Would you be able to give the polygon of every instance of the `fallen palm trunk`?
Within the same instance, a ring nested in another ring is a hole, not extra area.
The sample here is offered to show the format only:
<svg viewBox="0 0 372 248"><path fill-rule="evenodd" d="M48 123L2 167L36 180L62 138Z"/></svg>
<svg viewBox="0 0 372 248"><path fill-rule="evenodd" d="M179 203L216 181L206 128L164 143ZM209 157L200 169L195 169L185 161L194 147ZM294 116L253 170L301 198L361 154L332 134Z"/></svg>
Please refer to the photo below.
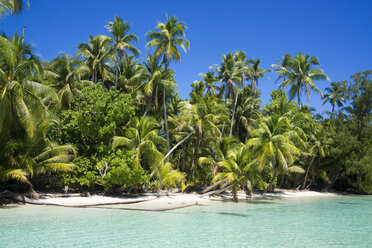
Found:
<svg viewBox="0 0 372 248"><path fill-rule="evenodd" d="M175 207L163 208L151 209L135 208L103 208L106 209L115 209L124 210L141 211L166 211L171 210L184 208L193 206L198 205L199 205L196 201L196 203L185 205Z"/></svg>
<svg viewBox="0 0 372 248"><path fill-rule="evenodd" d="M224 178L226 179L217 182L208 187L200 192L201 193L203 194L213 189L219 185L225 182L227 182L228 178Z"/></svg>
<svg viewBox="0 0 372 248"><path fill-rule="evenodd" d="M225 187L224 185L221 189L220 189L213 191L211 191L202 195L203 196L201 197L215 194L219 194L225 191L234 186L234 184L231 184Z"/></svg>

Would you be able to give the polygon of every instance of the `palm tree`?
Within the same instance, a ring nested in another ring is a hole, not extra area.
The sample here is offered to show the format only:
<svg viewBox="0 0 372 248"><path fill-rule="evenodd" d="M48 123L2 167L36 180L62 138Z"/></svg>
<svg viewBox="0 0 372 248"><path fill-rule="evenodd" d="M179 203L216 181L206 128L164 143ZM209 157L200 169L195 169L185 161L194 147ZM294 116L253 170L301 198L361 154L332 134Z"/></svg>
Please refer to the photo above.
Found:
<svg viewBox="0 0 372 248"><path fill-rule="evenodd" d="M117 136L113 138L112 148L116 149L120 147L132 148L136 149L136 157L134 163L135 168L143 167L145 164L152 172L151 177L155 175L158 179L159 184L158 189L159 191L162 186L173 186L177 183L184 180L183 174L176 170L174 170L172 164L168 163L164 163L164 155L156 148L164 146L165 140L157 134L159 126L154 118L148 116L139 120L135 117L130 124L134 126L127 129L125 133L125 137Z"/></svg>
<svg viewBox="0 0 372 248"><path fill-rule="evenodd" d="M46 136L46 130L50 127L54 120L48 120L39 124L36 129L35 135L29 139L11 139L0 144L0 180L5 181L12 179L28 184L32 196L37 199L38 195L33 188L30 179L34 176L59 171L67 171L74 165L68 162L72 159L76 152L73 146L69 145L58 145L50 141Z"/></svg>
<svg viewBox="0 0 372 248"><path fill-rule="evenodd" d="M324 95L323 100L324 98L323 104L322 102L323 105L328 102L330 102L332 106L332 115L334 112L335 106L342 107L346 99L345 99L343 90L342 86L340 82L336 82L338 83L331 83L331 87L328 87L325 89L328 93Z"/></svg>
<svg viewBox="0 0 372 248"><path fill-rule="evenodd" d="M24 1L22 0L0 0L0 17L1 17L7 14L7 11L9 11L12 15L20 13L23 10L24 6ZM29 2L27 0L27 7L29 6Z"/></svg>
<svg viewBox="0 0 372 248"><path fill-rule="evenodd" d="M269 69L264 70L259 66L261 61L260 58L256 59L257 60L251 59L249 61L249 71L248 73L251 79L251 88L253 89L258 87L258 82L259 78L263 78L266 73L272 71Z"/></svg>
<svg viewBox="0 0 372 248"><path fill-rule="evenodd" d="M121 91L121 92L130 93L135 93L137 88L140 86L143 81L145 77L145 69L142 64L138 64L138 59L135 59L132 55L127 58L128 59L122 58L120 58L118 64L118 69L119 75L117 89Z"/></svg>
<svg viewBox="0 0 372 248"><path fill-rule="evenodd" d="M147 98L147 105L143 117L145 117L150 109L151 103L152 103L152 99L154 99L154 106L156 110L158 109L159 95L159 86L163 76L162 67L161 69L160 61L159 57L154 56L156 55L147 54L146 59L146 60L143 64L145 69L144 74L144 76L146 83L142 84L140 88L144 91L144 93Z"/></svg>
<svg viewBox="0 0 372 248"><path fill-rule="evenodd" d="M100 75L103 87L104 86L104 82L108 75L110 71L110 67L107 63L108 61L113 60L113 56L111 42L111 38L104 35L99 35L94 37L92 36L89 37L89 43L82 42L78 46L78 51L76 55L77 57L82 56L85 60L80 62L90 68L91 72L91 78L94 83L97 83L99 75Z"/></svg>
<svg viewBox="0 0 372 248"><path fill-rule="evenodd" d="M141 161L143 161L148 165L156 164L156 161L160 160L162 154L158 151L157 146L161 146L166 141L158 135L158 131L159 125L154 118L147 116L147 117L139 119L136 117L129 123L130 127L126 129L124 136L116 136L113 138L112 147L114 150L120 147L124 147L134 149L136 149L135 167L137 168L141 167Z"/></svg>
<svg viewBox="0 0 372 248"><path fill-rule="evenodd" d="M186 52L189 47L189 41L185 39L185 33L186 25L182 22L178 21L177 17L173 15L170 19L167 13L166 15L166 22L159 22L155 27L158 31L153 30L148 32L146 36L149 41L146 45L147 48L154 47L154 55L157 57L163 57L163 62L165 70L165 76L169 75L168 74L168 67L172 60L176 61L181 62L181 57L179 52L178 47L182 48ZM168 126L167 120L166 101L166 94L165 85L163 85L163 94L164 116L164 120L167 142L167 152L169 152L170 146Z"/></svg>
<svg viewBox="0 0 372 248"><path fill-rule="evenodd" d="M299 149L295 146L295 141L297 145L305 146L303 139L298 133L291 128L291 124L287 117L279 117L276 115L272 115L268 117L263 118L258 128L251 131L251 137L247 142L247 147L251 149L254 156L256 156L260 167L269 166L272 170L272 179L269 186L271 188L276 176L277 167L280 166L284 171L288 170L288 165L294 161L294 156L300 153Z"/></svg>
<svg viewBox="0 0 372 248"><path fill-rule="evenodd" d="M220 135L220 131L219 127L223 121L226 121L227 117L225 109L215 96L207 94L198 99L194 105L188 101L184 101L180 103L180 114L178 118L170 118L171 123L175 126L174 131L179 132L193 133L189 140L191 145L184 147L187 149L192 149L191 154L191 173L189 174L192 179L194 173L195 161L200 149L206 141L217 139Z"/></svg>
<svg viewBox="0 0 372 248"><path fill-rule="evenodd" d="M239 184L243 184L246 182L242 181L247 178L247 172L249 171L250 167L254 165L254 161L251 160L249 151L245 145L241 144L234 149L229 150L226 159L222 161L218 162L218 164L221 168L221 171L214 177L213 181L220 181L227 178L227 182L232 186L233 202L238 202L237 193L237 188Z"/></svg>
<svg viewBox="0 0 372 248"><path fill-rule="evenodd" d="M48 66L48 70L44 70L44 75L48 78L50 78L54 87L59 90L58 94L62 105L67 106L70 110L72 101L74 96L80 94L80 90L85 86L92 86L92 82L88 80L82 80L90 72L89 68L85 65L79 66L81 67L76 67L76 61L72 60L73 59L62 52L61 55L53 60L51 64Z"/></svg>
<svg viewBox="0 0 372 248"><path fill-rule="evenodd" d="M42 81L42 68L38 58L33 55L30 46L24 42L24 36L18 36L16 32L9 41L6 37L0 36L0 126L0 139L6 137L21 137L23 132L29 137L33 137L35 129L35 121L45 119L48 113L46 103L52 103L59 104L57 95L53 89L36 81Z"/></svg>
<svg viewBox="0 0 372 248"><path fill-rule="evenodd" d="M281 60L277 59L278 64L272 64L271 67L276 67L276 69L274 69L274 71L280 73L278 77L275 82L279 81L282 77L285 82L287 76L282 73L286 71L284 70L287 68L289 68L291 62L292 56L291 58L291 54L285 54L283 57L283 61L279 61Z"/></svg>
<svg viewBox="0 0 372 248"><path fill-rule="evenodd" d="M318 165L319 163L320 158L325 157L328 146L330 142L330 140L327 134L327 130L320 124L316 123L313 133L310 135L309 144L310 142L309 150L309 154L311 159L307 168L302 188L305 189L309 172L310 171L313 164L314 159L318 157ZM310 186L312 182L311 181L308 187L310 187Z"/></svg>
<svg viewBox="0 0 372 248"><path fill-rule="evenodd" d="M125 21L120 17L115 17L113 22L109 22L106 27L110 33L113 38L114 46L116 54L115 81L115 89L117 89L118 77L118 65L119 59L124 54L128 60L128 50L135 56L139 55L140 51L134 46L129 43L138 41L136 34L128 33L131 28L131 24Z"/></svg>
<svg viewBox="0 0 372 248"><path fill-rule="evenodd" d="M204 74L199 74L203 79L203 81L205 85L205 89L207 94L214 94L214 96L219 89L219 87L214 84L218 82L218 79L215 77L214 72L208 72Z"/></svg>
<svg viewBox="0 0 372 248"><path fill-rule="evenodd" d="M227 99L231 97L231 95L234 95L234 83L238 84L242 83L241 78L241 70L240 65L237 65L237 64L233 55L234 54L228 53L227 55L223 55L222 59L222 63L221 66L217 67L218 77L222 82L223 83L220 89L221 89L221 96L225 91L225 108L227 108ZM238 87L236 87L235 99L237 98L238 94ZM225 125L223 125L221 133L221 137L223 136L224 130ZM233 112L234 112L236 104L236 100L233 105ZM233 118L232 116L231 122L233 122Z"/></svg>
<svg viewBox="0 0 372 248"><path fill-rule="evenodd" d="M299 55L294 57L290 62L288 67L283 67L277 70L277 73L280 73L280 76L286 78L280 85L280 87L284 87L291 86L289 93L290 101L297 95L299 107L301 103L301 95L303 91L307 96L308 101L310 101L310 89L321 94L322 98L323 95L319 88L314 84L314 80L326 80L330 81L329 77L325 74L323 70L319 68L313 69L313 65L320 65L319 60L315 57L311 57L308 54L304 55L300 52Z"/></svg>

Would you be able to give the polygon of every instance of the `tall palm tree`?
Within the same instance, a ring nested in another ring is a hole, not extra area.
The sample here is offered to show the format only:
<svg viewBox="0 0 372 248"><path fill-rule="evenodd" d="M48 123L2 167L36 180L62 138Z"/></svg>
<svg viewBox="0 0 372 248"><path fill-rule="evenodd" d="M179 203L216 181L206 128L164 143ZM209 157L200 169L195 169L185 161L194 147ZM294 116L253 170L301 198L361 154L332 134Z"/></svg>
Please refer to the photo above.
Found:
<svg viewBox="0 0 372 248"><path fill-rule="evenodd" d="M163 76L163 72L160 63L160 59L154 55L148 54L146 56L146 61L143 62L144 68L145 68L144 73L145 83L140 86L140 89L142 89L147 99L147 103L145 112L143 117L145 117L150 109L151 104L153 98L154 104L154 106L156 110L158 109L159 95L159 86Z"/></svg>
<svg viewBox="0 0 372 248"><path fill-rule="evenodd" d="M136 35L129 32L131 28L131 24L125 21L120 17L115 17L113 22L109 22L106 26L111 35L113 39L116 56L115 79L115 89L117 89L118 79L118 65L119 59L124 54L128 60L128 50L135 56L139 55L140 51L134 46L129 43L134 42L138 42L138 39Z"/></svg>
<svg viewBox="0 0 372 248"><path fill-rule="evenodd" d="M281 167L284 171L288 170L289 164L294 161L294 156L300 153L299 149L296 147L295 143L305 147L305 145L303 140L298 133L291 128L291 124L287 117L279 117L276 115L272 115L268 117L263 118L258 128L251 131L251 137L247 142L247 146L251 149L254 156L256 156L260 167L269 166L272 170L272 179L269 186L270 190L276 177L277 167Z"/></svg>
<svg viewBox="0 0 372 248"><path fill-rule="evenodd" d="M214 72L208 72L204 74L203 73L199 74L203 79L204 85L205 83L205 89L207 94L214 94L214 96L219 89L219 87L215 85L218 82L218 78L215 77Z"/></svg>
<svg viewBox="0 0 372 248"><path fill-rule="evenodd" d="M266 73L271 71L270 69L262 70L264 69L260 68L260 62L261 62L260 58L256 59L257 60L251 59L249 61L249 71L248 73L251 79L251 88L253 89L258 87L258 83L260 78L264 77L264 76Z"/></svg>
<svg viewBox="0 0 372 248"><path fill-rule="evenodd" d="M157 57L163 57L163 62L165 70L165 76L168 75L168 67L172 60L176 61L181 62L181 57L178 49L181 48L186 52L189 47L189 41L185 38L185 34L186 26L183 22L179 21L175 15L170 18L166 13L166 22L161 22L159 21L155 28L157 31L153 30L148 32L146 36L149 41L146 45L147 49L148 48L154 47L154 55ZM166 94L165 85L163 85L163 94L164 116L164 122L166 134L167 142L167 152L169 152L170 146L168 126L167 120L166 101Z"/></svg>
<svg viewBox="0 0 372 248"><path fill-rule="evenodd" d="M111 38L104 35L99 35L94 37L92 36L89 37L89 43L82 42L78 46L78 51L76 55L77 57L82 56L85 60L81 62L89 67L91 71L91 78L94 83L98 83L98 78L100 75L103 86L105 79L107 79L109 71L110 71L110 67L107 62L114 59L113 57L111 42Z"/></svg>
<svg viewBox="0 0 372 248"><path fill-rule="evenodd" d="M323 95L319 88L315 85L314 80L326 80L330 81L329 77L326 75L322 69L318 68L313 69L313 66L320 65L319 60L315 57L310 57L310 55L306 54L299 53L299 55L294 57L290 62L288 67L284 68L284 67L277 70L277 73L280 73L281 76L287 78L279 86L284 87L291 86L289 93L290 101L297 95L299 107L301 103L301 96L303 92L307 95L307 100L310 101L310 89L321 94L322 98Z"/></svg>
<svg viewBox="0 0 372 248"><path fill-rule="evenodd" d="M285 76L283 73L287 67L288 69L289 67L291 62L292 56L291 58L291 54L286 54L283 56L283 60L281 62L278 58L277 60L278 64L272 64L271 67L275 67L274 71L279 73L279 75L275 82L279 81L282 77L285 82L286 78L286 74Z"/></svg>
<svg viewBox="0 0 372 248"><path fill-rule="evenodd" d="M242 83L241 78L241 67L237 65L234 57L233 54L229 53L227 55L223 55L222 58L222 62L221 66L217 67L217 69L219 80L221 80L223 84L222 83L221 90L221 96L225 91L225 95L224 99L225 103L225 108L227 108L227 99L230 98L235 95L235 99L237 98L238 94L238 85ZM221 133L221 137L223 136L224 130L225 125L223 125ZM236 85L236 91L234 94L234 82ZM235 101L233 105L234 110L235 109L236 101ZM232 122L233 120L233 116L231 120Z"/></svg>
<svg viewBox="0 0 372 248"><path fill-rule="evenodd" d="M6 137L15 135L18 137L24 133L29 137L34 136L35 126L35 121L45 119L48 113L46 102L59 104L57 95L53 89L36 81L41 81L43 76L41 64L38 58L33 55L30 45L24 42L24 36L19 36L15 33L10 40L3 36L0 36L0 128L0 139Z"/></svg>
<svg viewBox="0 0 372 248"><path fill-rule="evenodd" d="M342 107L346 99L345 99L343 90L342 86L340 82L335 82L337 83L331 83L331 87L328 87L325 89L328 93L324 95L323 100L324 98L323 104L322 102L323 105L328 102L330 102L332 106L332 115L334 112L335 106Z"/></svg>

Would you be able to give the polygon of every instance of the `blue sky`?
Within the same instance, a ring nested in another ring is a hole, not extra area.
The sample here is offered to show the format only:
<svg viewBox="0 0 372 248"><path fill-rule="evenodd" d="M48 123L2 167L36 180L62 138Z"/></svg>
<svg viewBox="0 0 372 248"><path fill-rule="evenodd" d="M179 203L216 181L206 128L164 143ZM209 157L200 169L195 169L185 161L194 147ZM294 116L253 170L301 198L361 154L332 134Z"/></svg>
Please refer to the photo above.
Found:
<svg viewBox="0 0 372 248"><path fill-rule="evenodd" d="M156 25L157 20L164 21L166 12L176 16L188 25L186 35L191 44L191 50L186 54L182 53L182 63L170 65L177 72L176 77L180 98L187 98L194 80L200 80L199 73L208 71L210 66L221 61L222 54L236 50L245 50L249 58L261 58L263 68L268 68L286 53L297 54L301 52L320 58L321 66L333 81L346 80L351 75L362 70L372 69L372 1L365 0L347 1L297 1L274 1L205 1L201 0L197 1L134 1L108 0L104 1L92 0L52 0L48 1L30 0L31 8L16 16L8 16L0 20L0 29L10 35L16 31L21 32L26 25L26 40L34 45L37 53L44 59L50 59L62 52L72 55L76 52L77 45L88 40L89 35L108 34L104 26L117 15L121 16L132 24L132 31L140 38L137 47L141 50L142 56L146 54L144 35ZM270 92L278 87L274 82L277 76L271 73L259 82L263 103L268 103L270 96ZM322 106L320 96L312 93L310 104L316 108L318 112L329 110L331 106ZM322 90L330 84L325 80L316 83Z"/></svg>

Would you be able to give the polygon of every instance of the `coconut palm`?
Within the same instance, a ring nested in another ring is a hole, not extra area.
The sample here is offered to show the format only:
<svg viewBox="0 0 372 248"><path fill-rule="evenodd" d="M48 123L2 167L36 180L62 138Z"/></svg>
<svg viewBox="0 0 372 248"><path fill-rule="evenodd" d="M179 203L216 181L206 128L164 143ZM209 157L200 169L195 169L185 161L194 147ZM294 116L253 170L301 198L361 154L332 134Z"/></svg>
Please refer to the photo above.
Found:
<svg viewBox="0 0 372 248"><path fill-rule="evenodd" d="M137 117L133 118L125 132L123 136L116 136L113 138L112 147L114 150L120 147L124 147L134 149L136 149L135 167L140 167L142 161L149 166L157 161L161 160L162 154L158 151L157 147L164 145L165 140L158 135L158 131L159 125L154 118L147 116L144 118L138 119Z"/></svg>
<svg viewBox="0 0 372 248"><path fill-rule="evenodd" d="M106 26L112 37L116 54L115 81L115 89L117 89L118 83L118 67L119 59L124 54L127 59L128 57L128 50L135 56L139 55L140 51L134 46L129 43L134 42L138 42L138 39L136 35L129 32L131 28L131 24L125 21L120 17L115 17L113 22L109 22Z"/></svg>
<svg viewBox="0 0 372 248"><path fill-rule="evenodd" d="M247 173L254 164L256 162L251 160L251 157L248 148L242 144L240 144L234 149L229 150L227 154L227 158L224 160L217 163L221 167L221 171L214 177L213 182L222 180L227 178L227 182L232 186L233 201L238 203L237 193L238 185L243 186L247 177Z"/></svg>
<svg viewBox="0 0 372 248"><path fill-rule="evenodd" d="M313 65L314 66L320 65L319 60L315 57L310 57L310 55L306 54L299 53L299 55L294 57L290 62L288 67L283 67L277 70L277 73L280 73L280 76L287 79L280 83L280 87L284 87L291 86L289 93L290 101L297 95L299 107L301 103L301 96L303 92L307 95L307 100L310 101L310 89L321 94L322 98L323 95L319 88L315 85L314 80L326 80L330 81L329 77L326 75L322 69L318 68L313 69Z"/></svg>
<svg viewBox="0 0 372 248"><path fill-rule="evenodd" d="M18 137L24 133L29 137L33 136L35 129L35 121L45 119L48 113L47 104L53 103L58 104L58 97L53 89L38 82L42 81L42 68L38 58L33 55L30 45L24 42L24 36L19 36L15 33L10 40L3 36L0 36L0 128L0 139L2 138L16 135Z"/></svg>
<svg viewBox="0 0 372 248"><path fill-rule="evenodd" d="M69 145L58 145L50 141L46 136L46 132L53 122L53 120L48 120L39 124L33 137L29 139L11 139L0 144L0 181L16 180L28 184L30 192L34 198L38 198L38 194L34 190L30 180L33 176L60 171L67 171L74 165L69 162L76 153L74 147Z"/></svg>
<svg viewBox="0 0 372 248"><path fill-rule="evenodd" d="M24 1L22 0L0 0L0 17L6 15L8 11L13 15L13 14L17 14L21 12L24 8ZM27 1L27 6L28 8L29 4L28 0Z"/></svg>
<svg viewBox="0 0 372 248"><path fill-rule="evenodd" d="M262 70L264 69L260 68L260 62L261 62L260 58L256 59L257 60L251 59L249 61L249 71L248 73L251 79L251 88L253 89L258 87L258 83L260 78L264 77L264 76L266 73L271 71L270 69Z"/></svg>
<svg viewBox="0 0 372 248"><path fill-rule="evenodd" d="M145 112L143 117L145 117L150 109L151 104L153 99L154 106L156 110L158 109L159 95L159 86L161 82L163 76L163 72L160 63L160 59L154 55L148 54L146 56L146 60L143 64L145 69L144 72L144 77L145 83L142 84L139 88L139 89L143 90L144 93L147 99L147 103Z"/></svg>
<svg viewBox="0 0 372 248"><path fill-rule="evenodd" d="M200 149L206 141L216 139L220 136L220 126L227 118L226 111L224 108L215 96L207 94L203 96L194 104L188 101L184 101L180 103L180 108L181 112L178 120L170 119L175 126L174 130L180 132L193 133L189 140L191 144L191 146L185 148L192 148L191 163L191 174L190 176L192 179L195 165L195 159L198 154Z"/></svg>
<svg viewBox="0 0 372 248"><path fill-rule="evenodd" d="M81 89L85 86L92 86L93 82L87 80L83 80L84 77L90 73L89 68L85 65L80 66L76 68L76 61L75 61L64 53L61 53L59 57L53 59L52 63L48 66L48 70L44 70L44 75L51 80L54 87L59 90L58 94L62 105L71 108L71 104L73 97L79 94Z"/></svg>
<svg viewBox="0 0 372 248"><path fill-rule="evenodd" d="M96 84L100 75L101 82L104 87L104 82L108 77L110 71L110 67L107 62L114 59L113 53L113 49L111 45L111 38L104 35L99 35L94 37L92 36L89 37L89 43L82 42L78 46L78 51L76 55L85 59L80 63L88 66L91 71L91 80Z"/></svg>
<svg viewBox="0 0 372 248"><path fill-rule="evenodd" d="M117 89L121 91L121 92L130 93L135 93L136 90L141 84L145 78L145 69L142 64L138 64L138 59L135 59L132 55L127 58L120 58L118 64L118 69L119 75Z"/></svg>
<svg viewBox="0 0 372 248"><path fill-rule="evenodd" d="M272 64L271 67L275 67L274 71L279 73L279 75L275 82L279 81L282 77L285 82L286 78L285 72L284 74L286 68L289 68L291 62L292 56L291 58L291 54L286 54L283 56L283 60L281 62L278 58L277 60L278 64Z"/></svg>
<svg viewBox="0 0 372 248"><path fill-rule="evenodd" d="M159 22L155 27L158 31L153 30L148 32L146 36L149 41L146 45L147 48L154 48L154 55L157 57L163 57L163 62L165 70L165 77L168 73L168 67L172 60L176 61L181 62L181 57L178 49L181 48L186 52L189 47L189 41L185 37L185 32L186 26L183 22L179 21L175 15L170 18L166 13L166 22ZM166 101L166 92L165 85L163 85L163 95L164 117L164 122L167 141L167 152L169 152L170 146L168 126L167 120Z"/></svg>
<svg viewBox="0 0 372 248"><path fill-rule="evenodd" d="M338 83L331 83L331 87L328 87L325 89L328 93L324 95L323 100L324 98L323 104L322 102L323 105L328 102L330 102L332 106L332 113L334 113L335 106L341 107L343 106L343 102L347 101L346 100L344 96L343 88L340 82L336 82Z"/></svg>
<svg viewBox="0 0 372 248"><path fill-rule="evenodd" d="M215 85L218 81L218 78L215 77L214 72L208 72L204 74L199 74L203 79L204 84L205 86L205 90L207 94L211 94L215 95L216 93L219 89L219 87Z"/></svg>
<svg viewBox="0 0 372 248"><path fill-rule="evenodd" d="M279 117L276 115L272 115L268 117L263 118L258 128L251 131L251 137L247 142L248 148L252 149L252 153L256 157L260 167L261 168L268 166L272 169L272 179L269 186L270 190L276 177L277 167L278 167L285 171L288 170L288 166L294 161L294 156L300 154L300 152L296 145L300 145L305 147L304 141L305 137L292 129L289 119L286 117Z"/></svg>

